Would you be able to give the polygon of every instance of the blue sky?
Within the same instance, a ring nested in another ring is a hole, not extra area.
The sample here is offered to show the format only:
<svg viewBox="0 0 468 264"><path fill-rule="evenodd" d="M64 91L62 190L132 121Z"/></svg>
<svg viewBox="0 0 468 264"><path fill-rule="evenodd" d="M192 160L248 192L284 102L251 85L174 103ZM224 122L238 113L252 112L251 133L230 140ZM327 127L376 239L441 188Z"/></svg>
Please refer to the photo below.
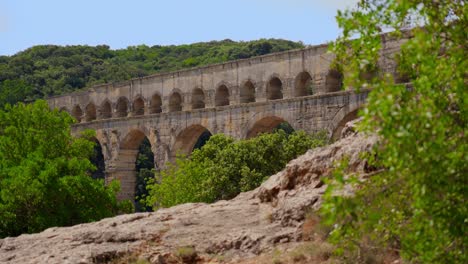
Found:
<svg viewBox="0 0 468 264"><path fill-rule="evenodd" d="M280 38L303 42L307 44L319 44L335 39L339 33L335 20L336 10L353 4L358 0L151 0L0 0L0 55L11 55L34 45L43 44L71 45L80 44L94 45L107 44L113 49L124 48L131 45L161 45L182 44L224 39L241 40L252 40L262 38Z"/></svg>

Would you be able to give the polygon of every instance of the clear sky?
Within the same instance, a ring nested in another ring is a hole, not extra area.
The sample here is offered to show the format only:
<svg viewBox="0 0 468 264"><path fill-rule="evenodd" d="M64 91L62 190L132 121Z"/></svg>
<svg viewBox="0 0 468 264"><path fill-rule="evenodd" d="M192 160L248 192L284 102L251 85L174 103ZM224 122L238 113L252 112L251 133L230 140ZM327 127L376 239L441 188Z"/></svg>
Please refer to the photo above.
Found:
<svg viewBox="0 0 468 264"><path fill-rule="evenodd" d="M161 45L182 44L226 39L239 40L252 40L262 38L280 38L303 42L307 44L320 44L335 39L339 33L335 20L336 10L354 4L358 0L131 0L0 0L0 55L11 55L34 45L43 44L71 45L80 44L94 45L107 44L113 49L124 48L131 45Z"/></svg>

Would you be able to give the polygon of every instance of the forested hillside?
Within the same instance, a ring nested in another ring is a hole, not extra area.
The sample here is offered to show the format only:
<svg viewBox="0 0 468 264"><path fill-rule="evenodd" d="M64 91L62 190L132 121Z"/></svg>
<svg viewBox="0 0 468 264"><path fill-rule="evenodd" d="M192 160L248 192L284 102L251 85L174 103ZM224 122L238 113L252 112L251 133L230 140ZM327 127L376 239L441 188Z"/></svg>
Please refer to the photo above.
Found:
<svg viewBox="0 0 468 264"><path fill-rule="evenodd" d="M0 107L7 103L14 103L18 101L31 100L66 93L97 84L122 81L159 72L163 72L245 58L304 47L303 43L277 39L264 39L246 42L236 42L228 40L173 46L132 46L125 49L112 50L106 45L94 46L63 46L47 45L35 46L12 56L0 56Z"/></svg>

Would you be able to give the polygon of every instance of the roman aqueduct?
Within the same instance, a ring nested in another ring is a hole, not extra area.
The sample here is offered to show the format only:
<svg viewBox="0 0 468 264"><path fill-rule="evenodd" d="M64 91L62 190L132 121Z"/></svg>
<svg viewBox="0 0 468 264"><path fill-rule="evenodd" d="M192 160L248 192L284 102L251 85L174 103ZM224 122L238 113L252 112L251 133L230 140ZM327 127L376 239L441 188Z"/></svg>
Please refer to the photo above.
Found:
<svg viewBox="0 0 468 264"><path fill-rule="evenodd" d="M252 137L260 133L270 131L283 122L287 122L296 130L305 130L309 132L327 130L330 136L338 135L344 123L356 117L357 110L365 103L368 91L362 89L359 93L341 90L342 75L330 67L334 55L327 52L327 45L319 45L300 50L290 51L173 72L157 74L120 83L108 84L93 87L85 91L49 98L48 102L51 108L57 108L68 112L79 121L71 128L75 134L85 129L96 129L97 141L101 144L105 163L106 180L120 179L122 188L120 198L134 198L136 176L135 165L139 146L145 137L149 139L157 168L161 167L178 153L190 154L200 136L207 131L213 134L221 133L240 139ZM384 41L385 47L381 55L379 66L384 72L395 73L395 64L390 56L400 47L398 42Z"/></svg>

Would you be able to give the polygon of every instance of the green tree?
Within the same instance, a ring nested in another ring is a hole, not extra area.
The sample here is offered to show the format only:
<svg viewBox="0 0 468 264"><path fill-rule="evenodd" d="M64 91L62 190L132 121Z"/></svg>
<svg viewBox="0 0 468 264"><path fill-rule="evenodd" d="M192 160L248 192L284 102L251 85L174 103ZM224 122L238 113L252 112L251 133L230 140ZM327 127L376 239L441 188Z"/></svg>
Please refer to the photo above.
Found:
<svg viewBox="0 0 468 264"><path fill-rule="evenodd" d="M466 127L468 115L467 110L467 76L468 62L467 51L468 5L462 0L435 1L391 0L362 0L356 8L338 13L337 20L344 33L331 48L337 56L337 63L345 73L345 85L355 87L369 86L373 88L369 95L367 107L361 113L364 119L361 130L375 132L380 136L381 142L369 158L371 165L384 168L384 172L372 177L363 183L353 198L338 197L331 195L338 187L354 182L344 180L341 175L329 189L323 211L326 221L335 227L331 234L331 240L340 246L341 251L355 258L361 253L374 248L385 250L393 249L405 259L415 263L468 263L467 235L468 208L466 204L468 189L468 165ZM412 37L403 44L396 58L399 63L399 73L409 79L410 87L396 83L390 74L379 73L376 64L382 48L382 29L392 30L389 36L400 40L406 33ZM375 70L377 74L372 80L363 78L368 70ZM412 28L404 33L403 28Z"/></svg>
<svg viewBox="0 0 468 264"><path fill-rule="evenodd" d="M147 186L150 195L146 197L146 203L156 209L160 207L168 207L178 204L192 202L212 202L223 199L231 199L241 192L251 190L257 187L270 176L284 168L287 162L308 150L308 149L324 145L327 141L326 133L321 132L313 135L309 135L300 131L289 135L281 129L274 133L264 134L252 139L235 141L233 138L220 134L212 136L202 148L194 150L190 158L184 157L177 157L175 164L170 164L154 179L150 180Z"/></svg>
<svg viewBox="0 0 468 264"><path fill-rule="evenodd" d="M4 110L0 112L0 237L15 236L24 233L37 232L52 226L64 226L97 220L117 214L127 203L119 203L116 199L116 194L119 190L119 185L116 181L105 187L103 180L93 180L87 171L95 169L88 158L93 154L94 142L87 139L94 135L91 131L85 132L81 138L72 138L70 131L70 126L73 122L73 118L66 113L55 110L51 111L45 101L38 101L33 104L26 105L20 104L13 106L7 105Z"/></svg>

